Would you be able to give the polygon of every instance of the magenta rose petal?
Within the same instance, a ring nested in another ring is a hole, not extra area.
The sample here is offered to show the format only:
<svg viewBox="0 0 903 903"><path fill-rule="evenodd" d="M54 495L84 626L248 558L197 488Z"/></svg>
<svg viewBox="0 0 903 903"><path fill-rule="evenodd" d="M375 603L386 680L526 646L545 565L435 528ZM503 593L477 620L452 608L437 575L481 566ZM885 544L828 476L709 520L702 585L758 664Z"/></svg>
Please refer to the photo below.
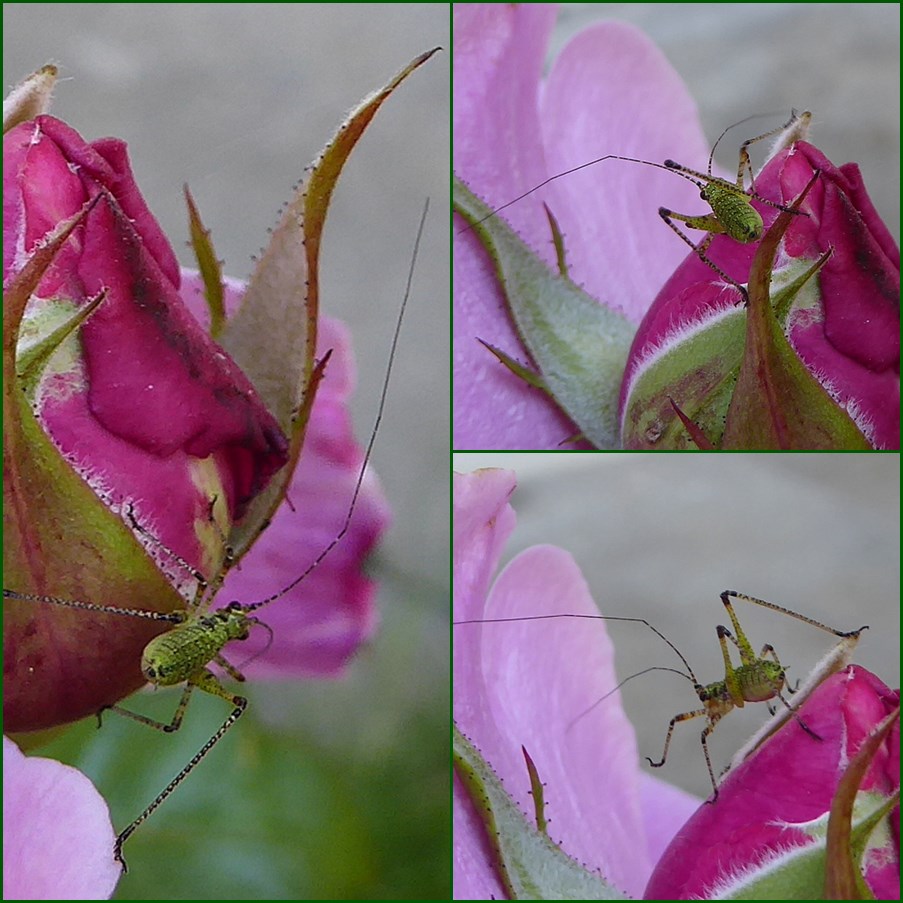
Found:
<svg viewBox="0 0 903 903"><path fill-rule="evenodd" d="M363 459L353 440L344 404L351 386L346 336L327 336L336 353L329 384L311 416L314 390L330 368L315 356L318 251L329 201L343 164L377 111L404 79L438 52L438 47L420 55L352 111L311 167L243 296L244 302L217 345L182 304L176 257L134 183L124 143L111 138L88 144L71 127L45 114L21 123L4 136L4 237L5 297L17 292L16 305L5 305L5 410L20 411L6 509L17 514L15 546L4 546L13 592L139 609L183 608L195 585L195 567L217 588L227 542L237 562L274 516L281 522L275 537L290 546L261 565L273 567L262 598L292 581L339 535ZM23 598L11 602L4 645L9 676L22 693L5 695L5 714L15 709L17 728L24 731L71 721L118 701L145 681L139 668L142 646L163 623L88 613ZM288 617L302 612L299 631L284 629L282 656L304 674L335 674L375 626L372 584L361 575L360 562L385 528L388 508L372 475L364 483L355 521L326 563L310 576L315 595L282 609ZM294 493L310 508L303 540L295 528L282 533L289 514L276 514L303 443L305 426L310 416L319 423ZM55 344L27 399L18 387L16 338L42 348ZM57 553L61 537L70 535L76 522L88 538L72 547L75 561ZM234 360L255 364L248 371L279 398L272 408ZM63 341L59 327L90 302L91 315ZM291 448L279 422L291 429ZM108 573L124 562L117 580ZM59 223L73 223L64 238Z"/></svg>
<svg viewBox="0 0 903 903"><path fill-rule="evenodd" d="M746 378L737 394L742 408L769 410L776 425L786 418L799 446L899 448L899 252L883 223L876 217L856 165L834 166L820 151L799 138L775 154L756 178L756 193L776 203L789 204L812 182L801 215L792 219L773 270L772 297L827 251L830 255L805 289L789 300L780 312L779 323L793 351L781 371L764 371L781 390L759 389ZM637 331L621 388L622 438L625 447L646 448L694 447L670 407L670 398L720 447L725 418L744 346L745 309L736 306L736 291L723 289L714 273L694 255L689 255L662 289ZM707 255L737 281L746 283L757 248L718 235L711 244ZM737 431L733 416L724 444L748 447L759 417L753 417L745 433ZM805 381L818 381L808 391L825 396L822 408L801 400ZM768 229L779 212L753 199ZM757 399L774 396L768 405Z"/></svg>
<svg viewBox="0 0 903 903"><path fill-rule="evenodd" d="M869 732L900 700L872 674L854 665L822 682L805 703L799 715L822 740L816 740L804 732L795 721L790 721L729 774L720 786L717 803L701 807L679 831L659 861L644 894L646 899L707 898L716 886L756 877L750 871L763 866L767 858L816 842L803 828L813 820L826 817L842 770ZM899 743L899 728L872 762L861 789L886 796L899 790L899 758L892 753ZM888 885L888 870L883 858L867 859L866 878L879 898L897 899L899 894L899 853L891 870L896 896Z"/></svg>

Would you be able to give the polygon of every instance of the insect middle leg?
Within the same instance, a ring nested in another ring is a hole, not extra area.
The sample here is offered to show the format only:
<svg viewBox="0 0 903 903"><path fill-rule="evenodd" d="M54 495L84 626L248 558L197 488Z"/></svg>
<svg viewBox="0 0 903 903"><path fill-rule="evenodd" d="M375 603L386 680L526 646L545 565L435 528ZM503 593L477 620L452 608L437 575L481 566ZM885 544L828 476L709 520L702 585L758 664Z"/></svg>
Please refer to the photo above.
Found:
<svg viewBox="0 0 903 903"><path fill-rule="evenodd" d="M102 717L105 712L111 711L157 730L168 733L176 732L180 727L195 684L187 683L183 690L180 700L172 719L169 723L162 722L139 713L134 712L116 705L105 706L97 712L98 729L102 726Z"/></svg>
<svg viewBox="0 0 903 903"><path fill-rule="evenodd" d="M823 738L810 728L799 715L796 710L783 695L780 691L781 687L777 687L774 693L787 709L802 729L808 734L815 739L821 741ZM777 664L782 674L784 674L784 670L774 649L770 644L765 644L760 654L760 659L770 656ZM791 695L795 692L795 688L792 688L786 681L786 674L784 677L784 684ZM769 705L770 714L774 715L774 709Z"/></svg>
<svg viewBox="0 0 903 903"><path fill-rule="evenodd" d="M180 701L170 722L166 723L116 705L106 705L97 712L98 727L102 727L102 717L104 712L111 711L165 733L171 733L177 731L180 727L189 701L196 685L207 692L213 692L215 696L223 694L212 690L202 683L207 679L199 676L197 683L189 680L184 687ZM234 679L240 682L246 681L244 675L221 655L217 654L213 660ZM222 698L232 699L231 694Z"/></svg>
<svg viewBox="0 0 903 903"><path fill-rule="evenodd" d="M795 123L810 119L811 115L807 112L799 116L794 109L789 120L784 124L757 136L743 141L740 147L737 176L737 185L742 189L744 172L749 172L751 191L755 194L754 176L748 151L748 147L758 142L778 135ZM786 210L782 205L773 205L779 209ZM772 203L759 198L766 203Z"/></svg>

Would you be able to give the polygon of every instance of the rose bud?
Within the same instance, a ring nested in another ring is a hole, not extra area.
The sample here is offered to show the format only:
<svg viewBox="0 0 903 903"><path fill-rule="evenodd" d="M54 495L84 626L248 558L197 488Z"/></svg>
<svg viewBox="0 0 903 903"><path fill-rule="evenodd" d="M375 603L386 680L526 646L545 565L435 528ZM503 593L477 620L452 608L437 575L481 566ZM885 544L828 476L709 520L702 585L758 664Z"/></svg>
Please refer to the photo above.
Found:
<svg viewBox="0 0 903 903"><path fill-rule="evenodd" d="M899 251L868 197L856 164L836 167L813 146L801 140L775 155L755 179L755 193L775 204L789 205L812 183L798 214L791 217L770 281L758 290L750 282L750 305L762 298L763 315L777 322L773 331L760 334L762 346L757 351L754 324L747 330L747 310L739 291L721 278L692 253L661 290L634 338L621 390L622 439L626 448L694 448L708 440L712 447L899 448ZM760 245L740 243L717 235L705 253L732 279L746 284ZM779 211L753 198L752 203L768 227L778 218ZM689 421L701 430L701 442L697 440Z"/></svg>
<svg viewBox="0 0 903 903"><path fill-rule="evenodd" d="M216 278L227 311L263 299L278 333L268 339L258 323L231 317L225 327L230 349L238 348L245 366L266 366L259 348L271 347L287 380L278 419L237 363L194 317L212 280L180 271L173 251L134 183L124 142L111 138L87 143L70 126L46 114L10 116L4 140L4 314L5 582L4 651L6 662L5 729L24 732L73 721L115 702L146 683L139 667L144 644L172 624L15 599L15 593L51 596L95 605L166 612L185 609L201 575L217 589L227 546L242 556L268 525L266 537L228 578L228 593L246 602L265 598L296 579L342 527L364 455L352 437L346 402L354 381L349 340L340 325L320 317L316 367L312 342L294 341L306 370L292 368L283 347L300 321L316 336L316 309L293 308L300 292L316 291L316 256L306 259L300 230L317 245L332 187L352 147L379 105L426 55L357 109L318 160L309 179L320 179L317 194L299 215L306 194L299 192L248 286ZM360 574L362 560L387 524L387 510L377 483L367 479L343 543L273 611L274 649L258 672L318 675L336 674L374 627L373 585ZM271 277L274 267L292 276L286 287ZM304 437L301 421L308 427L302 465L294 470ZM279 505L290 491L293 506Z"/></svg>
<svg viewBox="0 0 903 903"><path fill-rule="evenodd" d="M851 867L863 869L864 879L877 899L899 899L899 819L879 810L894 806L899 798L899 723L888 719L899 703L899 695L866 670L853 665L821 682L797 713L806 730L793 717L728 774L720 785L717 801L702 806L678 832L658 862L643 896L647 899L709 899L717 889L756 899L755 882L768 879L775 897L781 888L790 896L809 899L821 897L825 871L851 859L851 849L831 849L832 831L824 832L836 795L845 795L853 809L853 831L865 829L857 824L873 818L885 825L874 829ZM843 777L860 752L864 753L860 774L847 787ZM825 896L829 899L851 899L847 896ZM808 896L800 885L813 891Z"/></svg>

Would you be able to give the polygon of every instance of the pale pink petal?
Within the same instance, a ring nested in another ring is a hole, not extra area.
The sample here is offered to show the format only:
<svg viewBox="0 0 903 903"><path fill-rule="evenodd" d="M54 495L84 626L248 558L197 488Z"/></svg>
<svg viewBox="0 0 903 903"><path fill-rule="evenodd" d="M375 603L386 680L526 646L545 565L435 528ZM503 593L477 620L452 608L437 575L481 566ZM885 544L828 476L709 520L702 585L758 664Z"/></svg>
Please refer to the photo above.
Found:
<svg viewBox="0 0 903 903"><path fill-rule="evenodd" d="M641 778L640 788L645 828L651 862L657 862L678 831L703 802L696 796L657 777L644 773Z"/></svg>
<svg viewBox="0 0 903 903"><path fill-rule="evenodd" d="M458 643L476 641L461 639L464 628L479 632L481 705L475 708L476 681L465 682L466 699L456 703L455 716L464 733L473 738L526 814L533 811L521 745L529 752L546 787L546 809L551 835L573 856L631 893L639 893L652 864L647 851L639 793L640 772L633 729L616 700L608 700L581 719L579 715L615 685L613 650L601 623L562 619L545 622L520 622L456 628ZM556 613L599 613L585 583L570 554L550 546L538 546L521 553L499 574L487 601L483 617L498 618Z"/></svg>
<svg viewBox="0 0 903 903"><path fill-rule="evenodd" d="M514 487L514 475L501 469L454 476L454 713L457 726L479 749L528 819L533 820L533 805L522 746L530 753L544 785L549 834L567 853L629 893L640 895L659 853L698 803L691 796L641 774L634 734L616 696L599 701L615 684L612 647L602 620L558 618L497 623L460 623L561 613L597 616L599 612L571 555L552 546L536 546L520 554L492 581L502 547L515 523L508 499ZM456 779L454 791L454 860L455 896L459 899L500 898L503 893L483 825L464 787Z"/></svg>
<svg viewBox="0 0 903 903"><path fill-rule="evenodd" d="M543 180L546 172L538 111L539 87L547 42L555 17L554 8L545 5L455 4L454 168L472 190L492 206L500 206ZM459 448L551 448L573 435L574 427L540 392L528 389L478 343L478 337L525 361L525 354L507 315L492 267L484 250L460 217L454 217L454 447ZM515 205L506 218L531 247L544 249L548 262L553 260L547 221L530 205Z"/></svg>
<svg viewBox="0 0 903 903"><path fill-rule="evenodd" d="M688 167L705 170L709 150L699 122L697 106L680 77L656 45L633 25L609 20L580 31L560 53L544 86L541 119L549 174L559 173L609 153L660 163L670 157ZM621 310L638 323L673 270L690 250L666 227L658 213L660 206L686 213L706 212L697 188L672 172L623 161L607 160L555 181L546 198L564 232L571 277L602 302Z"/></svg>
<svg viewBox="0 0 903 903"><path fill-rule="evenodd" d="M76 769L45 758L24 756L12 741L4 737L3 789L4 855L3 879L5 900L85 900L109 898L121 875L121 866L112 858L115 837L106 803L86 777Z"/></svg>
<svg viewBox="0 0 903 903"><path fill-rule="evenodd" d="M555 10L537 5L472 4L455 7L455 171L477 195L495 208L511 201L552 175L612 152L659 162L670 154L688 166L705 166L707 151L693 103L676 73L650 41L630 26L610 21L587 29L562 51L545 83L541 81L546 44ZM548 203L563 229L572 277L595 296L638 322L664 280L688 251L660 220L657 209L664 204L679 210L698 210L698 191L674 174L622 161L608 161L563 178L505 209L502 214L531 249L550 264L555 260L543 201ZM493 267L474 235L459 218L455 218L454 439L456 448L555 448L573 437L577 430L544 394L521 383L475 340L481 337L519 360L530 363L511 324Z"/></svg>
<svg viewBox="0 0 903 903"><path fill-rule="evenodd" d="M350 335L345 325L336 319L320 317L317 354L319 358L330 348L333 352L317 394L302 453L284 502L263 534L227 578L213 607L220 608L233 599L246 604L268 598L293 582L338 534L344 522L364 455L353 431L347 402L355 388L356 378ZM390 509L375 474L367 473L348 532L317 568L289 593L256 613L273 630L273 643L266 653L241 670L255 678L327 677L340 675L347 662L376 629L378 615L374 606L376 587L363 573L363 561L390 524ZM200 321L206 321L200 277L195 271L182 270L182 295ZM244 291L243 282L226 280L226 310L234 310ZM249 657L245 644L228 649L228 659L239 665ZM259 650L267 641L264 629L250 648Z"/></svg>

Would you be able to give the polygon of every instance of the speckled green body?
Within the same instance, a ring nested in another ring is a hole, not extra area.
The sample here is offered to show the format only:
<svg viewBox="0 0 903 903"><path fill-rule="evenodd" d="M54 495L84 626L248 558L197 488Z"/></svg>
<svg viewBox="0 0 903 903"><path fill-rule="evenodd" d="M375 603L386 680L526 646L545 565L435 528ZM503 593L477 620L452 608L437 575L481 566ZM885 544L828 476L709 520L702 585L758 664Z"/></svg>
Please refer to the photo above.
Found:
<svg viewBox="0 0 903 903"><path fill-rule="evenodd" d="M252 624L257 622L239 608L230 606L199 618L193 618L150 641L144 649L141 666L143 673L149 682L159 686L170 686L182 683L193 677L215 659L229 641L247 639Z"/></svg>
<svg viewBox="0 0 903 903"><path fill-rule="evenodd" d="M706 707L706 714L716 720L726 714L734 707L743 707L746 702L762 702L774 698L784 688L785 678L783 669L779 663L761 659L752 664L738 666L728 673L725 680L715 682L697 688L697 694Z"/></svg>
<svg viewBox="0 0 903 903"><path fill-rule="evenodd" d="M761 216L751 205L749 196L732 184L718 180L712 180L701 190L701 196L711 207L715 215L724 228L724 234L741 243L750 243L760 239L764 228Z"/></svg>

